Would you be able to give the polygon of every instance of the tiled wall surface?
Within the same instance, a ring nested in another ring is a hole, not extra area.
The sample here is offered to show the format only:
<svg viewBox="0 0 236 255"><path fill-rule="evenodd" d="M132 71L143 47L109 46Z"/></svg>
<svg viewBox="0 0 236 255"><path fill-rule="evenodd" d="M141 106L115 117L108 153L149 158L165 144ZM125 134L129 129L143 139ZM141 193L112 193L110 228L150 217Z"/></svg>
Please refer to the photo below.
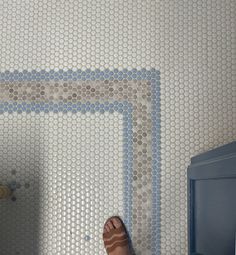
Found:
<svg viewBox="0 0 236 255"><path fill-rule="evenodd" d="M161 71L161 230L161 254L187 254L187 242L186 177L186 169L191 156L209 149L236 139L236 40L235 23L236 4L235 0L183 1L122 0L66 1L30 1L26 0L18 1L0 1L0 71L46 70L46 71L63 69L64 71L82 69L112 69L154 68Z"/></svg>

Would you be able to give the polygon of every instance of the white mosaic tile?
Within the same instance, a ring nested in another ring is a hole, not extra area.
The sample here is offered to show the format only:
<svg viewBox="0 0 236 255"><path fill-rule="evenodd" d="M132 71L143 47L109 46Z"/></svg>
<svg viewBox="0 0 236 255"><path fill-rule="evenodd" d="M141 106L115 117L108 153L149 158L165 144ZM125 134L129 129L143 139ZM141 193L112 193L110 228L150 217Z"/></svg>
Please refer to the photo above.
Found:
<svg viewBox="0 0 236 255"><path fill-rule="evenodd" d="M1 221L1 225L7 237L2 238L1 247L2 254L44 254L105 254L102 238L103 225L107 218L113 215L119 215L123 218L129 216L125 214L124 204L125 196L123 161L123 116L117 112L101 114L83 113L40 113L31 112L30 114L12 114L6 113L0 116L1 133L8 135L1 136L0 141L2 145L1 152L1 169L5 169L4 176L10 182L12 178L6 172L10 169L15 169L17 182L23 186L15 192L16 202L5 206L1 206L1 217L7 217ZM38 251L32 243L34 240L30 235L36 236L36 229L38 237ZM26 224L24 222L36 217L33 213L39 214L39 219ZM20 230L24 236L18 236ZM15 233L11 233L14 228Z"/></svg>

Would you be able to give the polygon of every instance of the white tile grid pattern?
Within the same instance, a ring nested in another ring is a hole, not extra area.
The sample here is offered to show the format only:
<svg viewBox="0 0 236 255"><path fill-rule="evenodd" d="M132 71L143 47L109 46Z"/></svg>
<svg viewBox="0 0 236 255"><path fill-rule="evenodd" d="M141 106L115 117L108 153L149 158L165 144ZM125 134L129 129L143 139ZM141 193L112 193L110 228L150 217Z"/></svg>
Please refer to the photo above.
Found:
<svg viewBox="0 0 236 255"><path fill-rule="evenodd" d="M1 227L5 229L5 243L1 243L1 253L10 255L21 254L36 254L44 255L52 254L70 255L98 254L102 255L106 254L102 238L103 225L107 218L113 215L124 217L123 148L123 115L116 112L112 114L86 113L48 113L42 112L38 114L33 112L29 114L23 113L19 114L13 113L12 119L8 112L0 116L0 125L3 133L0 138L1 146L1 169L6 169L0 181L9 180L7 169L16 169L17 181L22 184L22 188L15 192L17 199L17 203L1 206L1 217L5 217L5 221ZM27 190L23 189L26 182L32 185ZM22 220L29 221L32 227ZM32 240L37 242L38 238L38 244L32 244ZM18 234L12 233L13 228ZM38 213L41 219L36 219ZM21 230L23 236L18 236ZM19 211L17 215L12 211ZM34 219L31 223L30 216ZM14 217L7 215L12 213ZM36 161L40 163L39 167Z"/></svg>
<svg viewBox="0 0 236 255"><path fill-rule="evenodd" d="M236 139L236 39L235 24L236 2L232 0L223 1L219 0L200 1L186 0L160 1L102 0L88 1L84 0L59 2L54 0L44 1L0 1L0 25L1 29L0 46L0 71L10 70L55 69L79 69L130 68L155 68L161 70L161 122L162 128L161 141L162 145L161 192L161 254L187 254L187 231L186 224L187 220L186 199L186 170L190 157L196 154Z"/></svg>

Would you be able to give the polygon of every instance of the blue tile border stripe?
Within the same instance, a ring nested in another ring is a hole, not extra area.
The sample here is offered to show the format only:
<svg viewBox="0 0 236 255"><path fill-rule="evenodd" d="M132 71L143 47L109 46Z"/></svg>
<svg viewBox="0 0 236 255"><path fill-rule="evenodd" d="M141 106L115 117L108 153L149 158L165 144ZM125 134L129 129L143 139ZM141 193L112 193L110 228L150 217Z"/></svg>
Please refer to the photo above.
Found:
<svg viewBox="0 0 236 255"><path fill-rule="evenodd" d="M160 80L160 72L154 69L148 70L144 69L140 70L135 69L129 70L125 69L121 71L117 69L111 71L107 69L103 71L98 70L92 71L89 69L85 71L79 70L75 71L70 70L66 71L61 70L57 71L52 70L48 72L44 70L40 71L36 71L34 70L30 72L26 70L22 72L16 71L11 72L7 71L0 74L0 81L41 81L43 80L48 81L52 80L57 81L63 80L65 81L69 80L76 81L80 80L84 81L107 80L105 79L113 80L117 79L118 80L125 80L123 79L132 80L141 80L146 79L151 81L152 80L156 82Z"/></svg>
<svg viewBox="0 0 236 255"><path fill-rule="evenodd" d="M57 71L52 70L48 71L43 70L39 71L34 70L30 72L26 70L22 72L17 71L0 73L0 82L7 81L56 81L66 81L70 80L75 81L80 81L113 80L117 80L121 81L125 79L129 81L134 80L146 80L150 81L152 90L152 120L153 124L152 133L152 144L153 162L152 177L153 196L152 200L153 206L152 217L153 215L152 224L152 254L155 255L160 254L160 225L161 221L160 212L160 180L161 158L161 138L160 134L161 130L160 91L160 71L153 69L149 70L143 69L139 70L135 69L130 70L124 69L120 71L116 69L112 71L107 69L103 71L96 69L98 70L93 71L89 69L85 71L79 70L75 71L71 70L65 71L61 70Z"/></svg>

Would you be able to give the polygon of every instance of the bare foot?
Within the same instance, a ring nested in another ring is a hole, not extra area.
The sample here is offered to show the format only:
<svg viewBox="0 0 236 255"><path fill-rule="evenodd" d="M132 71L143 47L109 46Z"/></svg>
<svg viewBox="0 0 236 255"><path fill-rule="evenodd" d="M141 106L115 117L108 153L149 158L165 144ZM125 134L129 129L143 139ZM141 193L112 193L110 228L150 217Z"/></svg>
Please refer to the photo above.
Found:
<svg viewBox="0 0 236 255"><path fill-rule="evenodd" d="M125 227L123 223L119 217L111 217L113 218L108 219L104 226L103 236L104 244L106 250L108 255L131 255L129 248L128 237Z"/></svg>

